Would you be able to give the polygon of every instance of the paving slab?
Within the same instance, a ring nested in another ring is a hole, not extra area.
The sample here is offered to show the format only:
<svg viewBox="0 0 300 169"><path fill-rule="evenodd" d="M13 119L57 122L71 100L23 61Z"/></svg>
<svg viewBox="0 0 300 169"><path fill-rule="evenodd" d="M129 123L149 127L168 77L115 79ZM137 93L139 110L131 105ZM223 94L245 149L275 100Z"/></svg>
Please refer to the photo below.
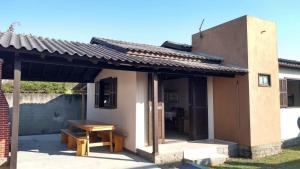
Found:
<svg viewBox="0 0 300 169"><path fill-rule="evenodd" d="M60 135L56 134L51 135L45 135L23 136L19 137L18 167L18 169L41 169L39 168L48 169L103 169L159 169L159 167L153 163L149 162L133 153L124 151L120 153L110 153L108 147L93 147L89 156L87 157L80 157L75 155L75 150L67 150L66 145L60 144Z"/></svg>

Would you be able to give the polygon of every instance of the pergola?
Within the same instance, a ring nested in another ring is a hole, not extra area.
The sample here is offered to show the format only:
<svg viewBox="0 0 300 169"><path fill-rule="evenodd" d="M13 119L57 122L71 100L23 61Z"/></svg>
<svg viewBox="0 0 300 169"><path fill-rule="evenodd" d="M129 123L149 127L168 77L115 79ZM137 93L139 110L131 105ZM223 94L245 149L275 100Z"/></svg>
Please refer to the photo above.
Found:
<svg viewBox="0 0 300 169"><path fill-rule="evenodd" d="M158 154L158 136L156 127L158 126L158 73L180 74L191 75L218 75L220 72L216 71L208 71L193 69L188 69L160 64L153 64L153 60L147 58L140 62L134 58L142 59L135 56L130 56L119 51L110 49L96 44L88 44L37 37L30 35L21 35L10 32L5 33L0 33L0 58L4 59L3 68L3 79L13 79L13 106L12 125L11 148L11 154L10 169L16 169L17 165L18 137L19 124L20 84L20 80L33 81L64 82L93 83L97 74L104 68L112 69L149 72L152 77L151 83L152 89L151 88L152 95L151 99L153 112L152 115L153 155ZM234 76L235 72L221 72L223 76ZM242 71L239 73L246 73Z"/></svg>
<svg viewBox="0 0 300 169"><path fill-rule="evenodd" d="M57 48L50 51L51 47L45 45L46 49L38 50L38 47L33 47L34 45L29 42L32 40L37 42L31 42L33 43L39 44L38 39L25 37L28 44L26 44L22 47L18 48L11 44L22 43L21 37L16 41L11 40L7 46L3 46L3 37L0 36L0 58L3 59L3 79L13 79L13 107L11 137L11 152L10 169L17 169L18 136L19 132L20 92L20 80L31 81L65 82L93 83L95 78L100 71L104 68L126 70L137 70L140 68L136 65L122 65L94 57L89 57L87 53L81 56L79 55L83 53L84 49L79 53L70 54L67 50L63 51L62 47L56 42L52 40L48 40L50 44L52 44ZM154 75L153 82L155 91L157 92L157 75L155 72ZM158 153L158 142L153 140L155 150L153 151ZM102 53L101 49L95 48L93 52ZM84 46L88 46L93 49L93 47L97 45L81 44ZM157 94L154 94L154 103L157 103ZM26 49L26 45L31 45L31 50ZM157 104L154 104L154 110L157 110ZM153 126L155 126L157 121L154 120ZM155 130L154 128L153 138L155 138ZM15 36L12 32L10 36ZM80 49L74 49L75 51ZM149 68L145 68L144 71Z"/></svg>

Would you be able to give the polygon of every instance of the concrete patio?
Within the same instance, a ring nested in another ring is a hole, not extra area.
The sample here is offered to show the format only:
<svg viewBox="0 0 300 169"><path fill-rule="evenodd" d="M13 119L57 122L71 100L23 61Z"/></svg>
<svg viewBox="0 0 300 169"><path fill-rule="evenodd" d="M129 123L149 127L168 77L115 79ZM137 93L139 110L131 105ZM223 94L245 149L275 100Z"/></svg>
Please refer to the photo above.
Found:
<svg viewBox="0 0 300 169"><path fill-rule="evenodd" d="M66 150L66 145L60 144L60 135L55 134L51 135L46 135L24 136L19 137L18 167L20 169L36 169L40 168L47 169L70 169L68 168L77 169L100 169L98 168L105 169L159 169L156 165L147 161L142 158L137 156L134 154L129 152L115 153L110 153L107 147L100 148L96 147L91 149L90 157L83 157L75 156L75 150Z"/></svg>

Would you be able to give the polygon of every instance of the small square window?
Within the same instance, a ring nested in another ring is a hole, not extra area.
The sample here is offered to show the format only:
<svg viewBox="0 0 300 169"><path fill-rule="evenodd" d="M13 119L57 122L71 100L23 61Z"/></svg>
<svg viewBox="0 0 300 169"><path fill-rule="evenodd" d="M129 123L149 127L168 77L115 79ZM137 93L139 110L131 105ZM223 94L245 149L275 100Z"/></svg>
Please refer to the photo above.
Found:
<svg viewBox="0 0 300 169"><path fill-rule="evenodd" d="M107 79L103 79L97 82L96 81L95 90L95 107L98 108L107 108L112 109L117 107L117 78L105 78Z"/></svg>
<svg viewBox="0 0 300 169"><path fill-rule="evenodd" d="M271 80L270 75L264 74L259 74L258 77L258 82L259 86L266 87L272 86L271 85Z"/></svg>

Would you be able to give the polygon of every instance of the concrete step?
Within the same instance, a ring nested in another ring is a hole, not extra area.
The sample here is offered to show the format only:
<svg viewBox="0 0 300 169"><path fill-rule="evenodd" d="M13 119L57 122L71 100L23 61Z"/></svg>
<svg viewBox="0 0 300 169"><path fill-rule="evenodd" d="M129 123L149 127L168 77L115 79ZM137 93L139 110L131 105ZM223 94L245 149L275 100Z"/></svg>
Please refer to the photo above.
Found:
<svg viewBox="0 0 300 169"><path fill-rule="evenodd" d="M137 153L142 156L157 164L173 163L185 161L190 162L190 164L196 165L197 163L201 164L214 165L222 164L228 157L235 157L237 153L237 145L236 143L219 140L195 140L197 141L175 143L163 144L159 144L159 151L160 151L158 155L154 157L152 153L152 148L151 146L140 148L142 149L137 149Z"/></svg>
<svg viewBox="0 0 300 169"><path fill-rule="evenodd" d="M218 166L222 164L227 160L228 156L221 154L213 153L215 154L204 154L200 156L184 156L184 162L190 164L194 166L198 166L198 168L205 168L207 166Z"/></svg>
<svg viewBox="0 0 300 169"><path fill-rule="evenodd" d="M193 164L200 167L201 166L217 166L223 164L229 157L228 152L227 154L221 153L219 151L220 147L224 147L222 146L210 146L208 147L207 147L199 149L185 150L183 156L184 154L184 162L191 164Z"/></svg>
<svg viewBox="0 0 300 169"><path fill-rule="evenodd" d="M214 146L212 147L204 147L197 149L190 149L184 150L184 157L190 157L188 158L193 157L204 156L210 154L222 154L218 152L218 146Z"/></svg>

